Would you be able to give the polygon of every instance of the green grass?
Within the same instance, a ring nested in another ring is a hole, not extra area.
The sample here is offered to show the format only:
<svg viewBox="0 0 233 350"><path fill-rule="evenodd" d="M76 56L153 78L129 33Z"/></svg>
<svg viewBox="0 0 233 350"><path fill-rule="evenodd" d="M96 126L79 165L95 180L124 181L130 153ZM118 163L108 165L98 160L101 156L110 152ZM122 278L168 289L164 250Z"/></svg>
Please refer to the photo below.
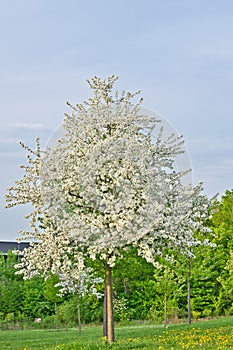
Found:
<svg viewBox="0 0 233 350"><path fill-rule="evenodd" d="M197 322L192 324L191 326L183 324L170 325L167 329L160 325L143 325L138 324L126 326L116 326L115 329L116 342L108 345L102 335L102 327L84 327L80 335L76 329L63 330L59 331L39 330L9 331L0 331L0 349L3 350L63 350L92 350L111 349L126 350L130 349L151 350L163 350L194 349L226 350L233 349L233 317L214 320Z"/></svg>

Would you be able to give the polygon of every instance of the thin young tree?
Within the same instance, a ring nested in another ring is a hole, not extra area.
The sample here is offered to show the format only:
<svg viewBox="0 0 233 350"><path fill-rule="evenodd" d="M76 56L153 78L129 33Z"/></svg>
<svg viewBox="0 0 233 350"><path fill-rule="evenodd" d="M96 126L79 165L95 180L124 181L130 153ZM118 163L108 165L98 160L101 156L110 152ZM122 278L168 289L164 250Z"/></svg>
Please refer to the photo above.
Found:
<svg viewBox="0 0 233 350"><path fill-rule="evenodd" d="M41 152L37 140L37 148L35 152L23 145L29 152L28 166L24 167L26 175L9 190L7 196L8 206L31 202L34 208L30 216L31 233L22 232L23 236L37 239L39 243L35 244L24 252L24 256L19 267L26 276L50 270L54 273L60 271L62 266L70 263L70 254L74 257L81 252L94 259L98 256L105 261L105 273L107 328L106 335L109 343L114 341L113 307L112 302L112 268L120 250L132 246L148 261L156 265L156 257L161 256L170 249L178 248L189 255L191 246L201 243L194 238L193 232L198 229L203 232L204 243L209 244L204 238L205 229L203 222L209 214L209 200L201 194L202 188L200 184L196 187L182 185L182 177L186 174L176 170L175 159L182 151L183 138L171 135L164 141L161 130L154 142L154 130L159 127L157 117L140 113L141 100L133 105L133 100L138 93L113 92L113 87L117 78L112 76L105 80L95 77L88 81L93 96L83 103L73 106L69 103L71 114L66 114L63 123L64 134L51 149Z"/></svg>
<svg viewBox="0 0 233 350"><path fill-rule="evenodd" d="M97 288L98 284L102 283L104 279L97 277L92 268L85 266L85 261L84 257L82 253L80 253L77 261L72 261L72 264L64 266L61 266L61 270L59 276L59 281L55 286L60 287L59 291L59 295L72 294L77 296L77 307L78 325L79 333L81 333L81 300L85 295L90 294L94 295L98 298L101 298L103 295L99 292Z"/></svg>
<svg viewBox="0 0 233 350"><path fill-rule="evenodd" d="M60 291L61 287L57 284L59 283L59 279L58 275L55 275L51 274L48 279L46 279L44 287L43 293L46 299L54 303L55 319L55 326L57 330L58 328L58 309L57 304L63 300Z"/></svg>

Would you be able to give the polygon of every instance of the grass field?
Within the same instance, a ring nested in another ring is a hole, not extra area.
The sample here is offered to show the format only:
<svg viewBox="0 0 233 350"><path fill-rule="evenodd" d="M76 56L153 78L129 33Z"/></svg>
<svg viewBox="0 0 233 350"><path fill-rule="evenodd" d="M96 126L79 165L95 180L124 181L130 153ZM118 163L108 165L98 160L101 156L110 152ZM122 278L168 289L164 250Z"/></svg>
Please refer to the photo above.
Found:
<svg viewBox="0 0 233 350"><path fill-rule="evenodd" d="M183 324L170 325L167 329L160 325L142 325L116 326L115 329L116 342L108 345L102 335L102 327L84 327L80 335L76 329L62 330L58 331L54 330L36 330L14 331L0 331L0 350L46 350L89 350L112 349L124 350L133 349L148 350L197 349L226 350L233 349L233 317L204 321L193 323L191 326Z"/></svg>

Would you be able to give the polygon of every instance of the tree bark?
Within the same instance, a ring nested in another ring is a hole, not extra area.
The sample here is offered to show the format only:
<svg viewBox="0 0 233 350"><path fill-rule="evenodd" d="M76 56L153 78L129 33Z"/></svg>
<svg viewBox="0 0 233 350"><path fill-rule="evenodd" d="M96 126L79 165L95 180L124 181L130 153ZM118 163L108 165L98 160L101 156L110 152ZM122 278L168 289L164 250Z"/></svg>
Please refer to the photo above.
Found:
<svg viewBox="0 0 233 350"><path fill-rule="evenodd" d="M187 294L188 310L188 324L191 324L191 288L190 284L191 270L191 263L189 259L188 264L188 270L187 287Z"/></svg>
<svg viewBox="0 0 233 350"><path fill-rule="evenodd" d="M107 341L110 343L114 341L114 327L113 312L113 308L112 289L112 269L110 265L109 267L108 261L108 257L106 260L106 267L105 271L106 275L106 303L107 323Z"/></svg>
<svg viewBox="0 0 233 350"><path fill-rule="evenodd" d="M107 337L107 302L106 287L106 281L105 279L104 294L104 303L103 318L103 336L106 337Z"/></svg>

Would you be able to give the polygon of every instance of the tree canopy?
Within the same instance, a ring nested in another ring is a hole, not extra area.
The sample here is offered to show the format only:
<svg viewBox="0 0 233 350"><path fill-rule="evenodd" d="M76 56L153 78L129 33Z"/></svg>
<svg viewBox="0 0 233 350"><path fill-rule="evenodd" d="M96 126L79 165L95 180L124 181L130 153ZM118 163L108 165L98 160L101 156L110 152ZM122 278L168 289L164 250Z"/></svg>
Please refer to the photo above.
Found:
<svg viewBox="0 0 233 350"><path fill-rule="evenodd" d="M192 255L191 247L201 244L209 244L205 237L206 228L203 223L208 218L210 202L202 193L201 183L195 187L182 185L182 178L186 172L179 172L175 166L175 159L182 150L183 138L170 135L165 141L162 137L162 128L154 142L153 136L155 131L159 126L158 116L148 116L140 112L141 99L136 105L132 101L139 93L113 92L113 86L117 79L114 75L105 80L95 77L88 81L93 96L83 103L74 106L69 104L72 112L63 119L64 136L59 139L54 147L41 151L38 140L35 152L23 145L28 152L28 165L24 166L25 174L7 193L8 206L29 203L33 204L33 212L29 215L31 232L21 232L24 237L35 238L38 242L25 251L21 262L18 266L27 278L39 273L46 274L50 272L61 274L63 270L68 270L71 263L79 263L80 252L94 259L97 255L106 262L106 274L114 263L121 250L134 246L142 257L156 265L156 258L176 249ZM199 234L200 239L196 239L193 233L198 230L203 233L203 237Z"/></svg>

